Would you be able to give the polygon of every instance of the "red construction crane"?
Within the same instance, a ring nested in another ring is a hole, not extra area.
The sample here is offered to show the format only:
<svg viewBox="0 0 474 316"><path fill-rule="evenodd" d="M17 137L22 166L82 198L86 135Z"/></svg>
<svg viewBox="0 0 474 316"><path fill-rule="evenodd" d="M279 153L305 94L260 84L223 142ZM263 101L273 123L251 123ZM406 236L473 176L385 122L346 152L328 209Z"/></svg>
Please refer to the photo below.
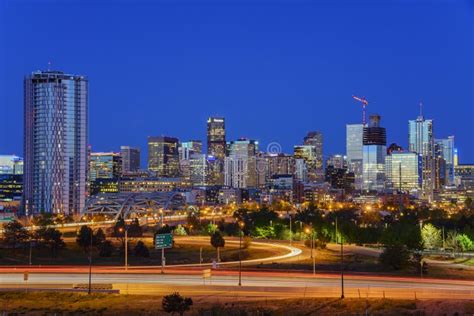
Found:
<svg viewBox="0 0 474 316"><path fill-rule="evenodd" d="M367 125L366 124L366 106L368 105L368 101L364 98L366 97L358 97L354 95L352 95L352 98L357 101L362 103L363 111L363 126Z"/></svg>

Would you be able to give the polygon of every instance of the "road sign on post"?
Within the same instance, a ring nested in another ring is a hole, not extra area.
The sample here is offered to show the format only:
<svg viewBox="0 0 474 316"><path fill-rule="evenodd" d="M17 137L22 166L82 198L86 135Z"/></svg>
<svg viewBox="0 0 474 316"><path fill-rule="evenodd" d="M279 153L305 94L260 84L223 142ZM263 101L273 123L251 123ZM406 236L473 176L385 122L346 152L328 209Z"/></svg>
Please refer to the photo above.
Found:
<svg viewBox="0 0 474 316"><path fill-rule="evenodd" d="M155 237L155 249L159 249L172 248L173 240L172 234L168 233L170 234L156 234Z"/></svg>

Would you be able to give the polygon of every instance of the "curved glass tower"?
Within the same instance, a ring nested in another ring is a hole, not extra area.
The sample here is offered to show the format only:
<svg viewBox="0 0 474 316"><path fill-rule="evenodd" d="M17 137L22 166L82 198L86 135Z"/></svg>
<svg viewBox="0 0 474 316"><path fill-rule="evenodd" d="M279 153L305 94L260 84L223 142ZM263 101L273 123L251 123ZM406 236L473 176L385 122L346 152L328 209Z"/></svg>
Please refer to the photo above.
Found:
<svg viewBox="0 0 474 316"><path fill-rule="evenodd" d="M24 79L24 151L25 158L23 207L26 215L41 213L59 213L70 214L80 212L84 206L86 195L87 152L88 124L87 120L88 102L88 82L87 77L67 74L57 71L39 71L31 74Z"/></svg>

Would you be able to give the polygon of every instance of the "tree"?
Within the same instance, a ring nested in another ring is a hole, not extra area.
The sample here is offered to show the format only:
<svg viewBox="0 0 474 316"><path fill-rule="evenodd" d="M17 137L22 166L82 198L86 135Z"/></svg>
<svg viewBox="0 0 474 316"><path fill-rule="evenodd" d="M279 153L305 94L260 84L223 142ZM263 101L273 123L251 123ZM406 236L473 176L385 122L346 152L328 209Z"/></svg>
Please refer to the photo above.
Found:
<svg viewBox="0 0 474 316"><path fill-rule="evenodd" d="M458 245L462 252L464 252L472 249L473 245L473 243L467 235L463 234L459 234L456 238Z"/></svg>
<svg viewBox="0 0 474 316"><path fill-rule="evenodd" d="M21 223L17 221L12 221L5 225L4 228L3 239L6 245L12 248L16 248L23 245L30 237L29 233Z"/></svg>
<svg viewBox="0 0 474 316"><path fill-rule="evenodd" d="M216 231L218 228L219 227L215 224L211 223L209 223L206 228L207 232L209 235L213 235Z"/></svg>
<svg viewBox="0 0 474 316"><path fill-rule="evenodd" d="M220 252L219 250L220 248L225 246L225 241L220 231L218 230L216 230L212 235L210 240L211 244L217 251L217 259L219 263L220 261Z"/></svg>
<svg viewBox="0 0 474 316"><path fill-rule="evenodd" d="M177 236L186 236L187 234L186 230L185 229L182 225L178 224L174 230L174 234Z"/></svg>
<svg viewBox="0 0 474 316"><path fill-rule="evenodd" d="M149 251L145 244L140 239L140 242L139 240L134 248L134 252L135 256L140 257L149 257L150 255Z"/></svg>
<svg viewBox="0 0 474 316"><path fill-rule="evenodd" d="M129 226L128 229L128 237L142 237L143 235L143 231L141 227L137 218L135 218Z"/></svg>
<svg viewBox="0 0 474 316"><path fill-rule="evenodd" d="M393 268L395 270L399 270L404 268L408 266L410 262L410 252L405 246L401 245L391 245L385 247L384 251L380 254L379 259L380 263L385 266Z"/></svg>
<svg viewBox="0 0 474 316"><path fill-rule="evenodd" d="M36 231L37 237L43 245L49 247L51 251L52 257L56 257L58 251L66 246L62 238L62 234L59 230L52 228L47 228L43 227Z"/></svg>
<svg viewBox="0 0 474 316"><path fill-rule="evenodd" d="M102 228L99 228L95 233L93 237L93 243L95 246L99 246L100 245L106 241L106 236Z"/></svg>
<svg viewBox="0 0 474 316"><path fill-rule="evenodd" d="M174 293L169 295L164 296L162 300L162 307L164 311L173 315L177 313L182 316L187 311L188 311L193 304L193 302L191 298L186 298L182 296L177 292Z"/></svg>
<svg viewBox="0 0 474 316"><path fill-rule="evenodd" d="M442 244L442 239L440 230L431 224L425 224L422 229L421 236L422 234L423 245L425 249L431 249L440 247Z"/></svg>
<svg viewBox="0 0 474 316"><path fill-rule="evenodd" d="M99 256L104 257L111 257L113 253L114 249L114 247L111 241L107 240L104 241L104 242L99 245Z"/></svg>
<svg viewBox="0 0 474 316"><path fill-rule="evenodd" d="M82 248L84 252L88 252L89 249L91 244L92 233L92 229L87 226L81 226L76 238L76 243Z"/></svg>

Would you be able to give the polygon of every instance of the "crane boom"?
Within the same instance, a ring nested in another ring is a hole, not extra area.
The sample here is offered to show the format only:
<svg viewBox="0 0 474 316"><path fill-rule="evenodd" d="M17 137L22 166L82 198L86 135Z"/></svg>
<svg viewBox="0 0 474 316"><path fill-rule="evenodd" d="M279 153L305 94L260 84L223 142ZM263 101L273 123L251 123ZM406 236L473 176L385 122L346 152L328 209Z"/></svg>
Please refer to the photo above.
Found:
<svg viewBox="0 0 474 316"><path fill-rule="evenodd" d="M357 101L361 103L362 103L363 111L363 124L364 128L366 124L366 107L368 104L369 103L367 99L364 98L366 97L358 97L354 95L352 95L352 98Z"/></svg>

